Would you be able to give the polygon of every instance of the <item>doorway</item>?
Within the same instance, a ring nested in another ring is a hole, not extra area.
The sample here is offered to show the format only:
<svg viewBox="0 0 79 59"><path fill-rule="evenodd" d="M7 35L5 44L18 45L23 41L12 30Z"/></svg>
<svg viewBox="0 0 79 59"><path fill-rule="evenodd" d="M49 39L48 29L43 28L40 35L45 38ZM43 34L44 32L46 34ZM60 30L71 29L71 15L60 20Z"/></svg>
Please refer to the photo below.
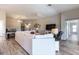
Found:
<svg viewBox="0 0 79 59"><path fill-rule="evenodd" d="M66 23L66 32L67 40L76 41L78 41L79 29L79 20L67 20Z"/></svg>

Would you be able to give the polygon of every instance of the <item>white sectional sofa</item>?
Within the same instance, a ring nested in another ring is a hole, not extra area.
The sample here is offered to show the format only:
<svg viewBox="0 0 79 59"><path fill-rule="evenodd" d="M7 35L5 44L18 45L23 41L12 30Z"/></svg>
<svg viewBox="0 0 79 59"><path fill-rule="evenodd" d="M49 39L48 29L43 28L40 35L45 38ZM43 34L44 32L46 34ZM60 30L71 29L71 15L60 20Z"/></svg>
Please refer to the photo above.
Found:
<svg viewBox="0 0 79 59"><path fill-rule="evenodd" d="M30 34L30 31L17 31L15 35L15 39L26 51L30 54L32 54L32 42L33 34Z"/></svg>
<svg viewBox="0 0 79 59"><path fill-rule="evenodd" d="M38 35L30 34L30 31L17 31L15 35L15 39L27 52L31 55L55 55L55 51L60 48L55 48L59 46L60 45L56 44L56 42L54 38L52 37L54 36L50 37L50 35ZM57 46L56 47L56 45L57 45Z"/></svg>
<svg viewBox="0 0 79 59"><path fill-rule="evenodd" d="M52 34L47 34L45 35L35 35L34 39L32 41L32 54L35 55L55 55L55 50L56 52L55 47L55 39L54 39Z"/></svg>

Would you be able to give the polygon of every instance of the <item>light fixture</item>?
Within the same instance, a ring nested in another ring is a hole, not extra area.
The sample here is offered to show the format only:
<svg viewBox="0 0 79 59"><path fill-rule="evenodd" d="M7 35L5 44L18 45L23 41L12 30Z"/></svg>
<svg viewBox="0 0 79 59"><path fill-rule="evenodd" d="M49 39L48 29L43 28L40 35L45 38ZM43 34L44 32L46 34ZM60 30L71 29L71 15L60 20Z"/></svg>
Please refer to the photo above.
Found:
<svg viewBox="0 0 79 59"><path fill-rule="evenodd" d="M26 28L29 28L28 24L27 26L26 24Z"/></svg>
<svg viewBox="0 0 79 59"><path fill-rule="evenodd" d="M36 28L36 30L39 30L39 28Z"/></svg>
<svg viewBox="0 0 79 59"><path fill-rule="evenodd" d="M14 18L17 19L27 19L27 17L23 15L15 15Z"/></svg>
<svg viewBox="0 0 79 59"><path fill-rule="evenodd" d="M21 23L22 21L21 20L17 20L17 22Z"/></svg>
<svg viewBox="0 0 79 59"><path fill-rule="evenodd" d="M29 23L28 25L30 26L32 24Z"/></svg>
<svg viewBox="0 0 79 59"><path fill-rule="evenodd" d="M25 24L26 28L29 28L31 24L29 23L30 24Z"/></svg>

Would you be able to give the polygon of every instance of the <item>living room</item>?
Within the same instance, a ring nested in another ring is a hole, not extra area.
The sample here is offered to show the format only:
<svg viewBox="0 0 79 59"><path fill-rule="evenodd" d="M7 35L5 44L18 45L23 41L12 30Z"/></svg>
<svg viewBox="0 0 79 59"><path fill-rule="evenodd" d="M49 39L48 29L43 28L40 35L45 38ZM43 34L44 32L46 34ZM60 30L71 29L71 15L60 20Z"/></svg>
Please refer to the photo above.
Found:
<svg viewBox="0 0 79 59"><path fill-rule="evenodd" d="M1 10L0 10L0 17L2 19L2 22L1 22L2 24L1 25L2 27L1 27L0 37L1 37L1 42L3 42L3 43L0 43L1 45L0 46L1 51L0 52L1 55L6 55L7 54L7 55L18 55L21 54L21 55L29 55L30 54L30 55L73 55L73 54L76 54L77 55L79 54L79 51L77 50L78 49L78 45L77 45L78 41L77 42L73 41L73 38L71 38L71 41L68 40L70 38L67 36L67 30L66 30L67 28L66 22L68 20L70 21L70 20L77 20L79 18L79 5L78 4L75 5L75 4L71 4L70 6L69 4L23 4L22 6L21 4L10 4L10 5L7 5L7 4L2 4L0 6ZM55 36L53 35L56 32L56 33L59 33L59 31L62 31L64 33L60 35L61 36L61 39L60 39L56 41L56 38L51 36ZM39 39L35 39L35 37L38 37ZM72 48L71 48L71 44L73 44L74 46L72 46ZM7 49L3 49L7 47L9 47ZM40 40L41 39L40 37L42 37L42 41ZM76 47L76 49L71 49ZM36 48L39 47L40 49ZM53 41L50 40L53 39ZM34 38L33 35L35 36ZM69 44L70 46L67 45ZM30 34L32 34L31 36ZM43 38L44 36L45 38ZM45 39L47 37L47 39ZM44 41L43 39L45 39ZM47 47L49 47L49 49ZM35 49L37 49L36 51ZM67 50L69 50L68 52ZM51 28L52 25L52 28ZM53 30L54 30L54 33ZM49 34L51 34L49 35ZM3 38L3 37L5 37ZM49 38L49 37L51 37ZM48 40L48 39L50 39ZM35 43L33 44L33 43ZM49 45L51 45L49 46ZM55 45L57 45L55 46ZM53 48L52 47L53 46ZM63 47L63 46L65 46ZM1 48L1 47L3 47ZM56 49L56 48L58 48ZM40 50L40 49L42 49ZM43 50L43 49L45 49ZM42 52L42 51L44 51ZM52 31L51 30L52 30ZM78 32L78 31L77 31ZM35 36L36 35L36 36ZM75 38L74 38L75 39ZM77 38L78 39L78 38ZM4 39L4 40L3 40ZM32 40L33 39L33 40ZM73 42L72 41L73 41ZM46 42L46 43L45 43ZM71 43L70 43L71 42ZM7 43L7 44L6 44ZM39 44L38 44L39 43ZM76 43L76 44L75 43ZM7 45L8 44L8 45ZM49 44L49 45L48 44ZM51 47L50 46L51 46ZM52 52L53 51L53 52ZM73 51L73 52L72 52Z"/></svg>

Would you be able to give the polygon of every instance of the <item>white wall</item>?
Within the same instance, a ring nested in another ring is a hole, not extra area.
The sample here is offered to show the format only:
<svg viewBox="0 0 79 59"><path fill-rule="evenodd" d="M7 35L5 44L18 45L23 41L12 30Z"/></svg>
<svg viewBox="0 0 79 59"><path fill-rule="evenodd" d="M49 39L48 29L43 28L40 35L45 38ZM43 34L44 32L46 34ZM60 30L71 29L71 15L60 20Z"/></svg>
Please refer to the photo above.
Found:
<svg viewBox="0 0 79 59"><path fill-rule="evenodd" d="M18 22L18 19L10 18L12 17L7 17L6 20L6 27L9 29L14 29L21 30L21 24L22 23ZM36 23L36 22L35 18L34 20L26 20L25 23L31 23L31 26L29 27L33 28L35 23Z"/></svg>
<svg viewBox="0 0 79 59"><path fill-rule="evenodd" d="M37 21L36 19L29 19L27 20L28 19L24 20L25 25L26 24L30 23L31 24L29 28L30 29L34 29L34 25L38 22ZM27 26L26 29L27 31Z"/></svg>
<svg viewBox="0 0 79 59"><path fill-rule="evenodd" d="M46 24L56 24L59 29L60 29L60 23L61 19L60 21L61 17L59 13L58 15L56 15L49 17L38 19L37 22L38 23L41 25L41 29L40 27L41 30L45 30Z"/></svg>
<svg viewBox="0 0 79 59"><path fill-rule="evenodd" d="M68 20L66 19L70 20L75 19L79 19L79 9L75 9L71 10L61 13L61 29L64 33L64 36L63 34L62 39L66 40L66 32L65 34L66 30L65 32L66 27L65 24L65 20Z"/></svg>
<svg viewBox="0 0 79 59"><path fill-rule="evenodd" d="M3 24L2 29L3 27L2 33L0 33L0 36L5 36L6 32L6 14L4 10L0 10L0 21L1 19L3 23L1 24Z"/></svg>
<svg viewBox="0 0 79 59"><path fill-rule="evenodd" d="M15 29L20 30L21 28L20 29L21 24L16 20L18 19L14 19L10 17L7 17L6 20L6 27L9 29Z"/></svg>

